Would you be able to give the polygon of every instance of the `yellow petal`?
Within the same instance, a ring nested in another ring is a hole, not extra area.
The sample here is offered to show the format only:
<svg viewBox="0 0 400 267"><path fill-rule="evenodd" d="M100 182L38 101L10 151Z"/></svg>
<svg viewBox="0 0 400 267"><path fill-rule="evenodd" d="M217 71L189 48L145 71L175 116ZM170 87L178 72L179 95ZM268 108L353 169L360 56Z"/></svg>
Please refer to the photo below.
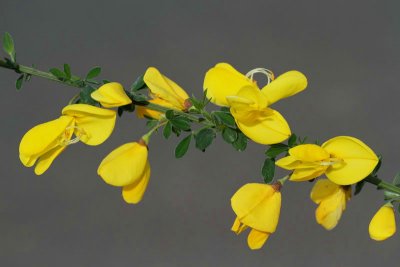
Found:
<svg viewBox="0 0 400 267"><path fill-rule="evenodd" d="M147 163L143 173L142 176L139 181L130 185L124 186L122 192L123 199L128 203L132 204L136 204L142 200L140 199L142 199L146 189L149 182L151 170L150 172L150 165L148 161L147 162Z"/></svg>
<svg viewBox="0 0 400 267"><path fill-rule="evenodd" d="M332 230L338 223L342 215L344 209L343 205L343 201L345 198L343 191L339 190L333 194L325 198L320 204L316 210L316 218L317 222L323 226L327 230Z"/></svg>
<svg viewBox="0 0 400 267"><path fill-rule="evenodd" d="M296 158L294 157L289 155L289 156L284 157L275 162L276 165L280 167L288 170L292 170L296 168L301 162Z"/></svg>
<svg viewBox="0 0 400 267"><path fill-rule="evenodd" d="M146 84L149 88L152 94L156 96L156 98L160 98L171 103L174 107L179 107L180 110L185 110L184 101L190 97L187 94L181 87L171 80L165 76L160 73L157 69L153 67L149 67L146 71L144 76L144 80Z"/></svg>
<svg viewBox="0 0 400 267"><path fill-rule="evenodd" d="M110 108L122 106L132 103L131 99L127 96L121 84L116 82L112 82L110 83L104 84L91 94L91 97L95 100L101 103L101 105L107 108Z"/></svg>
<svg viewBox="0 0 400 267"><path fill-rule="evenodd" d="M232 227L231 230L237 234L238 235L248 228L249 227L244 224L242 224L238 218L236 218Z"/></svg>
<svg viewBox="0 0 400 267"><path fill-rule="evenodd" d="M382 241L392 236L396 231L396 225L395 220L394 211L392 206L389 204L382 206L374 216L371 221L369 225L369 233L371 238L377 241Z"/></svg>
<svg viewBox="0 0 400 267"><path fill-rule="evenodd" d="M305 89L307 86L307 78L301 72L295 71L290 71L281 75L270 83L264 87L260 90L265 94L268 99L268 106L284 98L289 97L298 93Z"/></svg>
<svg viewBox="0 0 400 267"><path fill-rule="evenodd" d="M73 126L74 122L74 118L69 116L62 116L55 120L44 123L36 126L29 130L23 137L20 143L19 150L21 162L26 166L29 167L33 166L39 157L55 148L59 146L62 141L68 141L71 136L64 136L72 131L65 130L69 127Z"/></svg>
<svg viewBox="0 0 400 267"><path fill-rule="evenodd" d="M273 233L276 229L279 219L281 203L281 196L280 192L276 192L272 186L265 184L249 183L240 188L231 198L231 206L241 223L261 231Z"/></svg>
<svg viewBox="0 0 400 267"><path fill-rule="evenodd" d="M247 242L248 240L248 245L252 250L259 249L262 247L269 237L270 233L259 231L255 229L252 229L249 234L248 237Z"/></svg>
<svg viewBox="0 0 400 267"><path fill-rule="evenodd" d="M248 121L244 121L240 120L235 117L235 112L232 113L239 128L246 136L252 140L257 143L264 144L273 144L281 142L287 139L291 134L290 128L286 121L279 112L268 108L270 115L268 116L260 116L254 120Z"/></svg>
<svg viewBox="0 0 400 267"><path fill-rule="evenodd" d="M239 72L230 65L226 63L219 63L208 71L205 76L203 87L205 91L207 88L207 98L211 99L211 102L217 105L222 106L230 106L226 99L227 96L237 95L238 91L243 87L248 86L254 87L258 89L256 85L249 79L244 75Z"/></svg>
<svg viewBox="0 0 400 267"><path fill-rule="evenodd" d="M302 144L304 145L299 145L289 149L289 154L299 160L308 162L312 162L321 161L329 158L330 156L328 152L319 146L314 144Z"/></svg>
<svg viewBox="0 0 400 267"><path fill-rule="evenodd" d="M342 187L334 183L327 179L319 179L314 185L312 189L310 195L311 200L317 204L318 204L324 199L334 194Z"/></svg>
<svg viewBox="0 0 400 267"><path fill-rule="evenodd" d="M147 158L148 154L147 147L142 145L135 142L131 142L123 145L117 148L105 157L99 166L97 172L103 179L107 183L114 186L125 186L130 185L137 182L142 178L145 167L147 163Z"/></svg>
<svg viewBox="0 0 400 267"><path fill-rule="evenodd" d="M331 165L326 172L326 176L332 181L337 184L346 185L357 183L369 175L373 170L379 161L378 158L372 150L365 144L361 141L355 138L347 136L341 136L330 139L321 146L331 155L331 157L342 159L342 163Z"/></svg>
<svg viewBox="0 0 400 267"><path fill-rule="evenodd" d="M324 174L327 168L326 166L316 166L318 167L306 168L296 168L290 177L290 180L299 182L302 181L307 181L318 177Z"/></svg>
<svg viewBox="0 0 400 267"><path fill-rule="evenodd" d="M154 119L159 120L163 114L163 113L149 109L145 108L147 107L137 105L136 108L136 113L139 118L149 117ZM159 105L169 108L173 109L177 109L180 107L176 107L170 103L164 100L159 98L154 98L156 99L149 100L148 102Z"/></svg>
<svg viewBox="0 0 400 267"><path fill-rule="evenodd" d="M37 163L34 170L36 175L40 175L44 173L50 166L54 160L61 152L65 150L66 146L58 146L49 151L40 157L37 161Z"/></svg>
<svg viewBox="0 0 400 267"><path fill-rule="evenodd" d="M72 105L68 105L62 110L62 114L72 116L75 118L77 129L75 130L75 134L80 137L80 141L88 145L98 145L104 142L111 134L114 128L116 119L116 112L112 110L95 107L90 105L82 104L76 104Z"/></svg>

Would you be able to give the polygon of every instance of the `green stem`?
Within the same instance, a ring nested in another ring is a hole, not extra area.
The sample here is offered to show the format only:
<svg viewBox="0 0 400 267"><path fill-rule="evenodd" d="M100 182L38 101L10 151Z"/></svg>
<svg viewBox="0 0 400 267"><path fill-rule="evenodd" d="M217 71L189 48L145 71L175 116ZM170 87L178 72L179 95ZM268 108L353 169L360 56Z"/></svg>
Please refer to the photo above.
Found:
<svg viewBox="0 0 400 267"><path fill-rule="evenodd" d="M400 194L400 188L392 184L386 182L376 177L369 176L363 180L367 182L376 185L378 189L382 189L395 193Z"/></svg>

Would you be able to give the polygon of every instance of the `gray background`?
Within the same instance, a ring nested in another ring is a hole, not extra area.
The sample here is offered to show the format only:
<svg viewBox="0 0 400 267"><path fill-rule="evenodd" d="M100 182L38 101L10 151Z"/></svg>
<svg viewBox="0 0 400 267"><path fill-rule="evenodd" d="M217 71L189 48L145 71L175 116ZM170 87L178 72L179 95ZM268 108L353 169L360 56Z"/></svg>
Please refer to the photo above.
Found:
<svg viewBox="0 0 400 267"><path fill-rule="evenodd" d="M369 239L368 226L370 219L383 202L381 193L369 185L363 194L352 199L338 227L329 233L314 221L315 207L308 197L312 185L308 183L288 183L283 190L283 202L279 227L261 251L250 251L247 247L245 233L238 237L229 230L235 217L230 207L230 197L242 184L259 181L264 148L251 143L245 153L237 153L219 139L205 154L193 149L181 160L174 159L173 151L177 138L166 141L158 134L150 143L151 181L143 201L138 205L126 205L120 196L120 189L107 186L96 174L97 166L104 156L117 146L139 138L144 132L144 123L131 114L120 119L111 138L102 146L89 148L79 143L67 149L43 176L35 176L32 169L22 167L18 158L18 145L23 134L34 125L56 118L76 89L35 78L19 92L14 90L15 73L0 69L1 145L0 178L0 266L347 266L373 266L399 262L399 233L382 244ZM149 66L156 66L189 92L200 96L205 71L218 62L227 61L243 72L256 67L268 67L278 74L293 68L304 72L309 80L309 87L303 93L274 105L287 119L295 133L325 140L337 135L351 135L360 138L385 158L380 175L390 180L400 168L399 114L398 100L400 22L399 1L95 1L18 1L0 0L0 32L9 31L15 37L19 61L27 65L34 63L43 70L70 62L74 73L84 75L93 65L103 66L103 78L122 82L127 86Z"/></svg>

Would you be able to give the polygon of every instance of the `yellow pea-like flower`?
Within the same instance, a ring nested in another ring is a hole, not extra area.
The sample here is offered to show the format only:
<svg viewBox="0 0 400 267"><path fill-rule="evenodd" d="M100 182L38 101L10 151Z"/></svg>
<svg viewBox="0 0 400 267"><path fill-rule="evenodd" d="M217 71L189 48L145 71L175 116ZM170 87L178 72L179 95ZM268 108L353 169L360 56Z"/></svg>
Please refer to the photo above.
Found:
<svg viewBox="0 0 400 267"><path fill-rule="evenodd" d="M279 100L293 95L305 89L307 85L307 79L303 74L297 71L290 71L280 76L274 80L271 73L267 72L268 79L273 80L261 89L257 85L252 79L240 73L230 65L226 63L219 63L207 72L204 81L204 90L207 90L207 96L214 104L222 106L228 106L239 128L247 137L256 142L262 144L272 144L282 142L290 136L291 132L288 124L280 113L268 107ZM257 68L252 74L258 72Z"/></svg>
<svg viewBox="0 0 400 267"><path fill-rule="evenodd" d="M80 141L88 145L98 145L104 142L111 134L114 128L116 117L115 111L100 108L83 104L67 105L62 111L62 116L55 120L38 125L29 130L23 137L20 143L19 152L21 162L27 167L32 167L36 162L35 173L39 175L43 174L50 166L56 157L69 145ZM71 138L75 135L74 139Z"/></svg>
<svg viewBox="0 0 400 267"><path fill-rule="evenodd" d="M98 88L96 91L92 92L91 97L95 100L101 103L102 106L107 108L111 108L118 107L130 104L132 103L132 101L126 94L121 84L116 82L112 82L105 84Z"/></svg>
<svg viewBox="0 0 400 267"><path fill-rule="evenodd" d="M378 163L379 160L375 153L364 143L360 140L349 136L338 136L327 141L321 146L310 144L299 145L293 148L289 149L289 156L283 158L277 161L275 165L288 170L293 170L289 180L296 181L304 181L313 179L325 174L329 180L340 185L349 185L359 182L370 174Z"/></svg>
<svg viewBox="0 0 400 267"><path fill-rule="evenodd" d="M281 204L281 194L279 190L281 185L277 184L272 185L255 183L250 183L241 187L231 198L231 205L233 210L237 216L231 229L238 235L249 227L251 230L248 236L248 246L252 249L260 249L264 244L272 233L276 231L277 226L279 219Z"/></svg>
<svg viewBox="0 0 400 267"><path fill-rule="evenodd" d="M187 109L189 104L187 100L189 97L187 93L180 86L170 79L159 72L159 70L153 67L149 67L146 71L143 79L148 87L150 92L149 96L152 98L149 102L163 106L169 108L183 111ZM146 116L151 117L155 119L159 119L161 117L162 113L148 109L142 106L137 106L136 111L139 118Z"/></svg>
<svg viewBox="0 0 400 267"><path fill-rule="evenodd" d="M146 144L143 142L131 142L118 147L105 157L98 168L98 173L106 183L115 186L123 187L122 190L122 196L127 203L138 203L142 198L147 187L150 177L150 165L148 161L148 150Z"/></svg>
<svg viewBox="0 0 400 267"><path fill-rule="evenodd" d="M369 225L369 234L371 238L377 241L381 241L385 240L393 235L396 231L396 227L395 216L393 206L390 202L381 207L373 217Z"/></svg>
<svg viewBox="0 0 400 267"><path fill-rule="evenodd" d="M327 179L319 179L314 185L311 192L310 196L313 202L319 205L315 213L317 223L323 226L326 230L330 230L334 228L338 223L341 217L343 212L346 208L347 201L349 201L351 197L351 187L338 185L334 183Z"/></svg>

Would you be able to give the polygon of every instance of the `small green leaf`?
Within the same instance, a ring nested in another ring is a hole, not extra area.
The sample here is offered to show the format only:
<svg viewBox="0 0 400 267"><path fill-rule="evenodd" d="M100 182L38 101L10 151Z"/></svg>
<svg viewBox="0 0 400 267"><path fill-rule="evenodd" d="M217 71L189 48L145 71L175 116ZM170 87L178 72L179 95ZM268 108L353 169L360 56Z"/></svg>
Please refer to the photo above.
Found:
<svg viewBox="0 0 400 267"><path fill-rule="evenodd" d="M170 136L172 132L172 126L171 122L168 122L164 127L163 131L163 135L165 139L168 139Z"/></svg>
<svg viewBox="0 0 400 267"><path fill-rule="evenodd" d="M131 86L131 88L130 86L131 92L137 91L142 89L146 88L146 85L143 79L145 77L142 75L140 76L139 76Z"/></svg>
<svg viewBox="0 0 400 267"><path fill-rule="evenodd" d="M175 149L175 156L176 158L180 158L184 156L188 150L191 140L192 135L191 134L186 137L179 143Z"/></svg>
<svg viewBox="0 0 400 267"><path fill-rule="evenodd" d="M220 111L228 113L230 113L230 108L228 107L222 107L221 106Z"/></svg>
<svg viewBox="0 0 400 267"><path fill-rule="evenodd" d="M220 123L230 127L236 127L235 121L233 117L230 113L228 113L220 111L215 111L211 113L217 118L217 119Z"/></svg>
<svg viewBox="0 0 400 267"><path fill-rule="evenodd" d="M60 80L66 79L66 74L64 72L57 68L53 68L49 70L50 73Z"/></svg>
<svg viewBox="0 0 400 267"><path fill-rule="evenodd" d="M236 141L236 140L238 137L238 132L233 129L227 127L223 129L222 134L223 139L228 143L231 144Z"/></svg>
<svg viewBox="0 0 400 267"><path fill-rule="evenodd" d="M398 186L400 186L400 172L398 173L397 173L393 180L393 185Z"/></svg>
<svg viewBox="0 0 400 267"><path fill-rule="evenodd" d="M386 191L385 189L384 193L384 197L385 201L387 201L392 199L396 199L400 198L400 194L395 193L390 191Z"/></svg>
<svg viewBox="0 0 400 267"><path fill-rule="evenodd" d="M16 81L15 86L16 84L16 89L19 90L23 87L22 86L24 79L24 74L20 75L18 79Z"/></svg>
<svg viewBox="0 0 400 267"><path fill-rule="evenodd" d="M166 118L169 120L170 120L174 119L175 116L173 110L167 110L165 113Z"/></svg>
<svg viewBox="0 0 400 267"><path fill-rule="evenodd" d="M151 119L146 122L146 126L149 128L153 128L158 125L159 121L157 120Z"/></svg>
<svg viewBox="0 0 400 267"><path fill-rule="evenodd" d="M71 68L70 68L69 64L64 64L64 72L66 76L66 79L69 80L70 80L72 76L71 72Z"/></svg>
<svg viewBox="0 0 400 267"><path fill-rule="evenodd" d="M86 80L88 79L92 79L100 75L101 71L101 67L95 67L91 69L86 76Z"/></svg>
<svg viewBox="0 0 400 267"><path fill-rule="evenodd" d="M3 48L6 53L10 56L12 62L15 63L16 57L16 55L15 51L14 42L12 36L7 32L5 32L3 36Z"/></svg>
<svg viewBox="0 0 400 267"><path fill-rule="evenodd" d="M287 152L289 148L288 145L279 143L280 144L275 144L271 145L269 149L267 150L265 154L269 157L271 158L275 158L276 157L282 153Z"/></svg>
<svg viewBox="0 0 400 267"><path fill-rule="evenodd" d="M31 80L32 76L31 74L25 74L24 80L25 82L29 82Z"/></svg>
<svg viewBox="0 0 400 267"><path fill-rule="evenodd" d="M362 181L357 182L355 186L355 188L354 195L358 195L362 190L365 184L365 180L360 180Z"/></svg>
<svg viewBox="0 0 400 267"><path fill-rule="evenodd" d="M204 152L207 147L211 145L213 141L216 136L215 131L209 128L203 128L195 135L196 147Z"/></svg>
<svg viewBox="0 0 400 267"><path fill-rule="evenodd" d="M90 86L85 86L87 87L82 88L80 94L80 99L79 103L93 105L98 105L98 102L91 98L91 93L96 90L96 89Z"/></svg>
<svg viewBox="0 0 400 267"><path fill-rule="evenodd" d="M110 81L105 79L101 81L103 82L101 83L106 84L112 82Z"/></svg>
<svg viewBox="0 0 400 267"><path fill-rule="evenodd" d="M238 136L235 142L232 143L233 147L238 151L243 151L245 150L247 146L247 142L248 140L246 136L241 132L238 132Z"/></svg>
<svg viewBox="0 0 400 267"><path fill-rule="evenodd" d="M191 127L190 122L190 121L185 118L181 117L176 117L169 121L171 122L173 126L181 130L186 131L190 130Z"/></svg>
<svg viewBox="0 0 400 267"><path fill-rule="evenodd" d="M195 109L200 110L202 110L204 108L203 103L199 100L193 95L191 95L193 96L189 98L191 99L189 99L192 104L193 105Z"/></svg>
<svg viewBox="0 0 400 267"><path fill-rule="evenodd" d="M289 137L288 142L288 146L291 147L295 146L296 144L297 136L294 134L293 134Z"/></svg>
<svg viewBox="0 0 400 267"><path fill-rule="evenodd" d="M273 180L275 172L275 162L273 159L267 158L264 162L262 169L262 175L264 178L265 183L269 183Z"/></svg>

